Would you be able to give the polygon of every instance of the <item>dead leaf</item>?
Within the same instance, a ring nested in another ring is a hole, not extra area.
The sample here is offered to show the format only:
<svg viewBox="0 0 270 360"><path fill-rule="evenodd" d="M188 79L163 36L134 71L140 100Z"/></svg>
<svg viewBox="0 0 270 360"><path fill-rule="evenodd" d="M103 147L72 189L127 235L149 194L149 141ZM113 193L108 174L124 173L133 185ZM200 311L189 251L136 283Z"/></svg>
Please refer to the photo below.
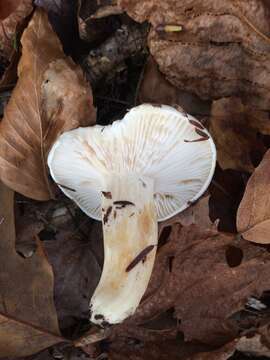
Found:
<svg viewBox="0 0 270 360"><path fill-rule="evenodd" d="M69 54L74 51L79 39L78 28L76 20L77 0L35 0L34 2L36 6L40 7L46 10L51 24L54 30L60 39L63 45L65 53Z"/></svg>
<svg viewBox="0 0 270 360"><path fill-rule="evenodd" d="M124 338L118 339L110 344L109 351L108 355L110 360L159 360L187 360L191 354L203 350L203 345L184 343L180 336L176 339L170 340L162 340L154 342L148 342L144 343L136 338Z"/></svg>
<svg viewBox="0 0 270 360"><path fill-rule="evenodd" d="M33 9L32 0L6 0L3 2L2 0L0 7L0 56L7 60L10 60L17 47L18 35L21 29L20 29L26 17L30 14Z"/></svg>
<svg viewBox="0 0 270 360"><path fill-rule="evenodd" d="M237 228L244 238L247 240L262 244L266 244L270 243L269 230L270 232L270 210L269 203L270 199L269 194L270 158L270 150L268 150L260 164L252 175L247 184L244 196L240 204L237 215Z"/></svg>
<svg viewBox="0 0 270 360"><path fill-rule="evenodd" d="M11 98L5 110L5 114L0 126L0 160L1 172L0 176L3 182L13 189L26 196L39 200L48 200L52 195L48 179L46 160L48 152L52 144L62 132L81 126L85 126L95 123L95 111L93 107L91 91L83 76L81 69L75 65L70 58L65 57L59 41L49 25L46 13L39 9L35 13L22 37L22 57L19 64L19 79Z"/></svg>
<svg viewBox="0 0 270 360"><path fill-rule="evenodd" d="M39 243L37 251L30 259L24 259L15 251L15 233L13 207L13 192L1 183L0 188L1 207L0 212L0 236L1 240L0 245L0 356L24 356L32 354L56 343L65 341L61 336L59 331L57 317L53 301L53 272Z"/></svg>
<svg viewBox="0 0 270 360"><path fill-rule="evenodd" d="M194 204L189 207L182 212L167 220L160 223L159 226L159 234L161 235L162 231L169 226L172 226L177 223L181 224L183 226L188 226L194 224L199 225L206 229L210 229L215 227L209 216L209 200L210 196L208 195L201 198Z"/></svg>
<svg viewBox="0 0 270 360"><path fill-rule="evenodd" d="M258 247L252 244L227 235L222 234L215 230L208 230L195 225L184 227L175 223L169 238L169 242L160 249L148 289L141 303L134 316L124 322L116 332L122 336L132 333L136 339L136 326L139 332L143 330L149 335L149 330L145 329L145 324L151 320L169 309L173 310L173 315L178 321L177 327L172 327L168 334L171 339L173 329L184 332L185 341L198 341L215 346L220 346L235 338L241 330L236 322L230 316L244 308L247 300L251 295L259 298L263 291L270 288L269 271L270 255L266 249ZM157 333L165 339L167 335L165 329L160 329Z"/></svg>
<svg viewBox="0 0 270 360"><path fill-rule="evenodd" d="M195 354L190 357L189 357L185 360L226 360L231 358L231 357L234 353L236 349L235 349L237 342L237 340L235 340L231 342L216 350L209 352L199 353Z"/></svg>
<svg viewBox="0 0 270 360"><path fill-rule="evenodd" d="M146 64L142 75L142 79L138 90L137 103L145 103L166 104L172 106L176 104L180 106L188 113L194 116L202 117L203 116L209 116L210 112L210 101L204 101L197 96L188 92L180 90L167 81L164 75L160 72L157 64L153 57L150 55Z"/></svg>
<svg viewBox="0 0 270 360"><path fill-rule="evenodd" d="M236 217L237 211L245 190L246 184L248 180L248 175L234 170L222 170L217 164L214 177L210 185L209 189L209 193L211 194L209 202L209 215L212 221L214 222L218 221L218 230L224 232L233 233L237 233L236 224Z"/></svg>
<svg viewBox="0 0 270 360"><path fill-rule="evenodd" d="M222 169L233 169L241 171L252 172L254 169L254 163L256 166L259 159L259 162L266 150L262 137L260 138L258 134L270 135L270 125L268 112L256 110L248 105L244 105L240 98L234 97L230 98L224 98L213 102L210 125L209 130L215 142L217 149L217 160Z"/></svg>
<svg viewBox="0 0 270 360"><path fill-rule="evenodd" d="M265 337L260 334L256 334L253 336L244 336L240 338L237 342L236 347L237 350L250 356L254 356L257 357L261 356L270 357L270 350L268 345L264 338ZM261 330L259 331L263 331L265 330Z"/></svg>
<svg viewBox="0 0 270 360"><path fill-rule="evenodd" d="M152 1L118 0L119 5L132 17L139 22L147 20L153 25L148 40L150 51L157 62L160 70L172 84L181 89L195 94L204 99L216 99L221 97L240 96L244 102L261 109L270 109L269 77L270 61L270 21L269 7L264 0L252 0L248 2L244 0L205 0L199 1L181 0L162 0ZM180 30L173 32L163 30L166 24L177 25Z"/></svg>
<svg viewBox="0 0 270 360"><path fill-rule="evenodd" d="M65 329L75 325L79 318L89 320L89 301L98 283L101 273L102 268L99 263L95 254L92 249L93 243L99 240L100 251L102 254L102 239L89 238L89 241L81 239L78 233L76 235L76 230L67 225L65 230L59 231L54 240L43 241L50 262L53 268L55 279L55 304L61 329Z"/></svg>

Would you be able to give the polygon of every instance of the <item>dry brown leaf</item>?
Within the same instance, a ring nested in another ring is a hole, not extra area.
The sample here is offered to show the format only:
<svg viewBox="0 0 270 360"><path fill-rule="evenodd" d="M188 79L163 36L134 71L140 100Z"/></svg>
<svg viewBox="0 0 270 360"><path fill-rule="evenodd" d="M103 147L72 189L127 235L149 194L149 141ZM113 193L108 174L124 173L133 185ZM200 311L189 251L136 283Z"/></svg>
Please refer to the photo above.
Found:
<svg viewBox="0 0 270 360"><path fill-rule="evenodd" d="M153 26L148 39L150 51L157 62L160 70L164 73L169 81L180 89L194 93L204 99L214 99L230 96L240 96L247 103L262 109L269 109L270 105L269 77L270 69L270 12L266 1L262 0L181 0L158 0L154 1L144 0L119 0L118 2L128 14L136 20L141 21L148 20ZM163 30L166 24L178 25L182 27L182 31L172 32Z"/></svg>
<svg viewBox="0 0 270 360"><path fill-rule="evenodd" d="M68 54L72 52L77 50L75 46L78 44L79 36L77 27L77 0L34 0L34 4L39 7L45 9L48 14L49 19L52 26L54 30L60 39L63 45L65 53Z"/></svg>
<svg viewBox="0 0 270 360"><path fill-rule="evenodd" d="M67 223L65 231L59 231L54 240L43 241L50 263L53 268L55 279L55 304L61 329L68 328L77 324L75 319L89 319L89 301L92 296L100 278L102 268L98 262L95 254L92 249L95 238L89 238L89 241L83 240L75 232L74 228L70 228ZM102 254L102 239L98 239L100 248Z"/></svg>
<svg viewBox="0 0 270 360"><path fill-rule="evenodd" d="M240 204L237 215L237 228L238 230L246 240L252 241L257 243L266 244L270 243L270 185L269 181L270 173L270 150L268 150L260 164L252 175L247 184L244 196Z"/></svg>
<svg viewBox="0 0 270 360"><path fill-rule="evenodd" d="M219 233L215 230L207 230L195 225L184 227L175 223L169 238L169 242L162 247L159 253L147 292L134 316L129 319L116 329L116 333L122 336L130 336L131 331L135 338L146 338L152 332L145 328L147 322L161 314L171 309L179 325L170 327L170 332L164 328L154 332L165 338L173 338L173 329L183 331L186 341L198 341L215 346L222 345L236 337L239 331L239 326L231 317L243 308L250 296L260 297L263 291L270 289L269 271L270 253L265 249L233 237ZM143 329L145 334L140 333ZM136 335L136 325L138 333Z"/></svg>
<svg viewBox="0 0 270 360"><path fill-rule="evenodd" d="M32 0L6 0L1 2L0 7L0 56L9 61L16 47L17 35L20 27L25 19L31 12L33 8L32 4Z"/></svg>
<svg viewBox="0 0 270 360"><path fill-rule="evenodd" d="M209 130L214 139L217 149L217 160L222 169L232 169L250 172L254 171L254 163L257 159L262 157L266 150L262 138L257 137L259 132L265 135L270 135L270 125L268 112L264 111L255 110L251 107L243 104L240 98L233 97L231 98L224 98L213 102L212 107L211 118Z"/></svg>
<svg viewBox="0 0 270 360"><path fill-rule="evenodd" d="M226 360L228 359L234 354L236 345L237 344L237 340L235 340L231 342L216 350L209 352L199 353L195 354L190 357L189 357L185 360Z"/></svg>
<svg viewBox="0 0 270 360"><path fill-rule="evenodd" d="M110 347L109 354L109 359L112 360L174 360L186 360L188 355L196 350L196 346L191 346L184 344L180 339L174 340L162 340L155 342L148 342L144 344L136 339L129 338L127 341L116 341L112 342Z"/></svg>
<svg viewBox="0 0 270 360"><path fill-rule="evenodd" d="M4 19L10 15L10 14L14 12L14 11L17 7L20 2L21 1L13 0L6 0L5 3L1 2L0 5L0 20Z"/></svg>
<svg viewBox="0 0 270 360"><path fill-rule="evenodd" d="M210 102L201 100L198 96L178 89L166 80L165 76L160 72L157 64L153 57L149 56L148 60L145 67L142 75L142 79L138 91L137 102L142 103L150 103L174 105L178 105L182 107L186 112L195 116L209 116L210 112Z"/></svg>
<svg viewBox="0 0 270 360"><path fill-rule="evenodd" d="M32 354L41 350L51 345L64 341L59 332L57 317L53 299L53 272L39 243L37 251L30 259L24 259L15 251L15 233L13 207L13 192L1 183L0 185L0 197L1 201L0 216L0 313L0 357L9 356L24 356Z"/></svg>
<svg viewBox="0 0 270 360"><path fill-rule="evenodd" d="M210 196L208 195L201 198L194 204L189 207L182 212L167 220L160 223L159 226L159 234L161 234L164 229L177 223L181 224L183 226L188 226L194 224L198 225L206 229L211 229L216 227L211 220L209 216L209 200Z"/></svg>
<svg viewBox="0 0 270 360"><path fill-rule="evenodd" d="M22 57L19 64L19 79L11 98L5 110L5 114L0 126L0 165L1 171L0 176L3 182L13 189L26 196L39 200L48 200L52 195L48 179L46 160L48 152L52 144L62 132L81 126L86 126L95 123L95 112L92 101L91 89L84 79L81 69L74 64L72 60L64 55L60 42L50 26L46 13L39 9L35 13L22 37Z"/></svg>
<svg viewBox="0 0 270 360"><path fill-rule="evenodd" d="M236 348L237 350L250 356L260 357L261 356L270 357L270 351L268 343L267 343L264 338L265 337L260 334L256 334L253 336L244 336L240 338L237 342ZM267 326L266 326L260 331L264 332L265 328L267 328ZM269 335L268 333L268 341L269 339ZM269 333L269 330L267 332Z"/></svg>

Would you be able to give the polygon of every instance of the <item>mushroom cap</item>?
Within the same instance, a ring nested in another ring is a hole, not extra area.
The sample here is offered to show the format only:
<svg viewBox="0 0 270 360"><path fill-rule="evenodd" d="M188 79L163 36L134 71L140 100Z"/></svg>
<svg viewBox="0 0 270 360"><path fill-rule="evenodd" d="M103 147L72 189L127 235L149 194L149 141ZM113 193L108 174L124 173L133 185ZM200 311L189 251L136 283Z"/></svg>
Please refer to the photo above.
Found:
<svg viewBox="0 0 270 360"><path fill-rule="evenodd" d="M69 198L73 199L86 214L95 219L101 220L101 195L103 191L109 191L106 186L106 175L115 173L122 176L136 174L142 180L149 178L154 181L154 200L156 208L158 221L162 221L182 211L203 194L211 181L214 172L216 160L216 151L214 143L208 131L195 119L184 112L166 105L156 106L149 104L144 104L133 108L125 115L123 119L105 127L98 125L86 128L79 128L67 132L61 135L53 146L48 157L48 163L52 177L61 189Z"/></svg>

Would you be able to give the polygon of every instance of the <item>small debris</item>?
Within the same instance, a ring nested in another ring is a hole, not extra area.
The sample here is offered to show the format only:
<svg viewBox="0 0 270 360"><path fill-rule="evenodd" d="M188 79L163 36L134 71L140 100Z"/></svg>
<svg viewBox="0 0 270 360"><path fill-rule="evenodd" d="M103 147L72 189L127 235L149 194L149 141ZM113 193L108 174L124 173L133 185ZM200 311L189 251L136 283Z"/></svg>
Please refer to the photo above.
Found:
<svg viewBox="0 0 270 360"><path fill-rule="evenodd" d="M137 255L131 263L127 266L126 271L127 272L131 271L140 261L142 261L144 262L147 255L153 250L156 245L149 245Z"/></svg>

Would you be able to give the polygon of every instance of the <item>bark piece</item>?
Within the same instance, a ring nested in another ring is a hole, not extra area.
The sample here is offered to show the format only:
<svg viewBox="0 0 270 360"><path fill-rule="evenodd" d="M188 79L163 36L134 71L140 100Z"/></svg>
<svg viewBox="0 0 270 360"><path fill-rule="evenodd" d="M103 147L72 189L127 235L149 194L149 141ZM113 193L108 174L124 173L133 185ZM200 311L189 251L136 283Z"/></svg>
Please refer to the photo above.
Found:
<svg viewBox="0 0 270 360"><path fill-rule="evenodd" d="M102 43L109 36L120 26L120 22L115 15L117 15L123 12L121 8L116 5L116 0L106 0L100 1L94 0L80 0L78 7L78 22L79 32L81 39L90 43L97 42Z"/></svg>
<svg viewBox="0 0 270 360"><path fill-rule="evenodd" d="M87 77L92 86L94 86L103 78L108 74L109 74L120 64L126 59L139 52L146 46L147 27L135 25L123 25L119 29L98 48L94 50L91 50L87 57L82 60L82 67L84 68Z"/></svg>

